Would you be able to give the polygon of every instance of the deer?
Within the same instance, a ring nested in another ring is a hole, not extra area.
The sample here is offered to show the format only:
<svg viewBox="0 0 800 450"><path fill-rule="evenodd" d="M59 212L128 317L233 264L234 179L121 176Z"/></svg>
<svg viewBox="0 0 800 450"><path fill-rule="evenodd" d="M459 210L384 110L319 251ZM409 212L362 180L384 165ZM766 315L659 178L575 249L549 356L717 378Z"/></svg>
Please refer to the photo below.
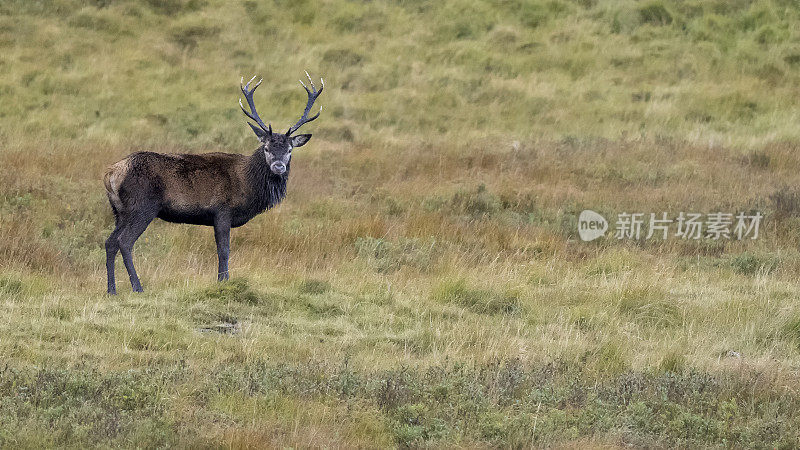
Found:
<svg viewBox="0 0 800 450"><path fill-rule="evenodd" d="M144 292L133 262L133 245L154 219L158 218L168 222L209 226L213 227L218 259L217 281L229 280L230 229L240 227L259 214L278 205L285 197L293 149L304 146L310 139L312 134L294 134L305 124L317 119L322 112L322 108L312 117L307 116L324 88L324 79L320 78L320 89L316 88L310 75L305 71L310 87L300 80L308 96L307 103L300 119L283 134L273 131L271 124L266 125L257 112L253 97L263 78L251 87L254 77L244 84L244 77L240 81L240 89L249 107L249 112L244 106L240 96L239 105L260 144L250 156L236 153L169 154L144 151L133 153L110 166L104 175L104 183L115 221L115 227L105 242L108 294L116 295L115 270L116 254L120 252L134 292Z"/></svg>

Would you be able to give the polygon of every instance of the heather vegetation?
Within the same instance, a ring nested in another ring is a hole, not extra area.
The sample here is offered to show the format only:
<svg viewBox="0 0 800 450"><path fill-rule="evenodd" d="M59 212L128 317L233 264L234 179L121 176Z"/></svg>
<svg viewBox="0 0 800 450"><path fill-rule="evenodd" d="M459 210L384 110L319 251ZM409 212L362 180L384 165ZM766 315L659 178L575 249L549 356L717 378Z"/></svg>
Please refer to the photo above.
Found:
<svg viewBox="0 0 800 450"><path fill-rule="evenodd" d="M549 0L438 1L4 0L0 10L0 447L342 447L711 446L791 448L800 446L800 109L800 9L792 1ZM208 228L154 222L134 247L145 294L132 295L121 263L117 272L120 296L105 296L104 241L114 224L101 179L106 167L132 151L251 153L257 144L237 105L239 77L264 76L256 98L261 116L283 131L298 118L306 98L297 80L306 70L325 79L322 117L306 127L315 137L294 156L286 201L233 233L230 282L217 284L213 232ZM576 216L586 208L614 219L619 212L760 212L765 215L759 240L579 240Z"/></svg>

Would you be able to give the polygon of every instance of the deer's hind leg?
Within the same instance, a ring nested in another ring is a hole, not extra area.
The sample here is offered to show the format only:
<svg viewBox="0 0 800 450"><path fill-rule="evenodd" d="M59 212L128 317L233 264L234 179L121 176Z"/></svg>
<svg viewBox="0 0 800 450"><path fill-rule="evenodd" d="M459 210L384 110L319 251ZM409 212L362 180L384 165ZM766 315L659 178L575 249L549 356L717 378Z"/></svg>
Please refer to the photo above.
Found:
<svg viewBox="0 0 800 450"><path fill-rule="evenodd" d="M115 263L116 255L119 250L118 236L122 226L120 218L120 214L118 208L119 203L115 193L109 191L108 195L110 203L115 220L115 228L105 242L106 256L107 280L107 292L112 295L116 295L115 270Z"/></svg>
<svg viewBox="0 0 800 450"><path fill-rule="evenodd" d="M136 292L143 292L141 284L133 263L132 256L133 246L135 242L147 227L158 214L157 208L142 209L128 214L127 213L116 237L120 252L122 253L123 261L129 276L133 291Z"/></svg>
<svg viewBox="0 0 800 450"><path fill-rule="evenodd" d="M105 242L106 253L107 283L108 285L107 292L112 295L116 295L115 272L115 261L116 255L119 250L118 236L121 229L118 218L115 228Z"/></svg>

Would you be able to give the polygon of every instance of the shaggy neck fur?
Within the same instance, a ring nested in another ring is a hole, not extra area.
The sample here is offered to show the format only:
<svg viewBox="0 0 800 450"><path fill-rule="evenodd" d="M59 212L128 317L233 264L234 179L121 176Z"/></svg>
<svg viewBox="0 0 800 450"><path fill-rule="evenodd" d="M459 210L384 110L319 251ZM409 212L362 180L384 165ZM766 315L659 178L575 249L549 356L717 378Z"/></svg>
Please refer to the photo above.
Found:
<svg viewBox="0 0 800 450"><path fill-rule="evenodd" d="M290 164L287 164L285 173L281 175L276 175L270 170L265 157L265 151L262 145L256 151L249 159L247 171L248 181L251 187L251 191L250 206L254 208L259 212L272 208L281 202L285 196L288 177L290 170Z"/></svg>

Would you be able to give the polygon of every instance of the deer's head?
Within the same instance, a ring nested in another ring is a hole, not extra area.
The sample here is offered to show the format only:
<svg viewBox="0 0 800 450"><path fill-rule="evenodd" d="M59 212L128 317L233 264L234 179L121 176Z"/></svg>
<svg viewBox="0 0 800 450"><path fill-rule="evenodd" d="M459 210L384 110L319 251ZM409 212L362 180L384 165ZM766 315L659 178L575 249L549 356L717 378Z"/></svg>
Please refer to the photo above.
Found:
<svg viewBox="0 0 800 450"><path fill-rule="evenodd" d="M307 104L301 117L284 135L273 131L271 125L266 125L259 116L254 105L253 94L264 79L260 80L250 89L250 83L255 79L255 75L247 84L240 86L250 109L250 113L245 109L240 98L239 103L242 110L246 116L256 123L247 122L261 142L264 155L272 173L279 175L284 174L288 167L292 150L305 144L310 140L312 134L303 134L292 136L301 126L316 119L320 114L323 108L315 115L309 118L308 114L315 101L324 88L324 82L321 78L321 87L317 90L310 76L306 73L312 89L309 89L301 79L300 83L308 94Z"/></svg>

